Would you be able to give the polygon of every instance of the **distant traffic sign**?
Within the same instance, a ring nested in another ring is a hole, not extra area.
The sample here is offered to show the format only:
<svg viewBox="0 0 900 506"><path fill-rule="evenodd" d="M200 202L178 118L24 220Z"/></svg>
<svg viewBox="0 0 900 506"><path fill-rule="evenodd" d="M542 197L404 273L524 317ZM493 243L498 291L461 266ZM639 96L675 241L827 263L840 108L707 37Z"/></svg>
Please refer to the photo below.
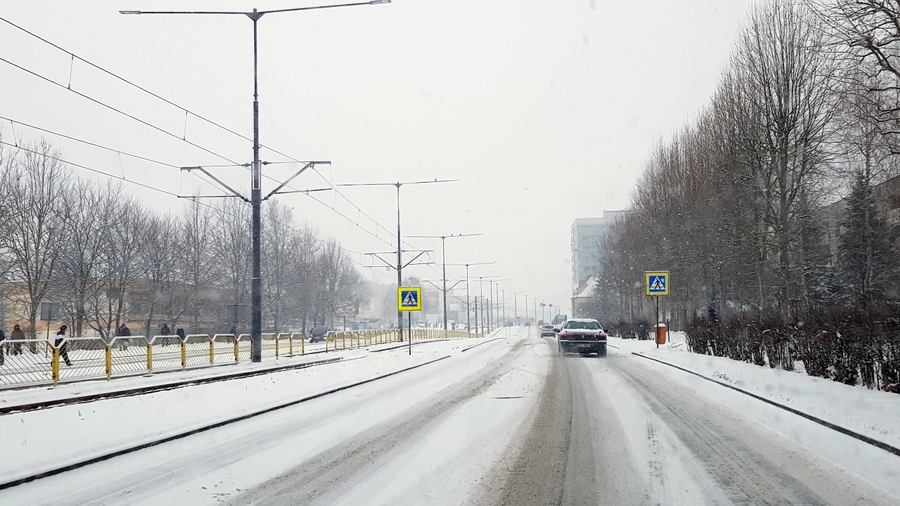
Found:
<svg viewBox="0 0 900 506"><path fill-rule="evenodd" d="M398 311L422 311L422 292L421 287L398 287Z"/></svg>
<svg viewBox="0 0 900 506"><path fill-rule="evenodd" d="M667 271L660 271L658 272L645 272L645 295L650 296L669 296L669 285L670 273Z"/></svg>

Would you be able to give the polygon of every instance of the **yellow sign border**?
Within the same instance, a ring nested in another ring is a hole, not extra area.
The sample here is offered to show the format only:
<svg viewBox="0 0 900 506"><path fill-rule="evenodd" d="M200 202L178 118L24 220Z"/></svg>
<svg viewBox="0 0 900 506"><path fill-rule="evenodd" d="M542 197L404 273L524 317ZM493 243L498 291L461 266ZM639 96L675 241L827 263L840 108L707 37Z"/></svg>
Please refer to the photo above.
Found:
<svg viewBox="0 0 900 506"><path fill-rule="evenodd" d="M398 287L397 292L398 311L422 311L422 287ZM408 292L412 291L416 292L417 300L417 306L413 307L404 306L402 298L403 298L403 292Z"/></svg>
<svg viewBox="0 0 900 506"><path fill-rule="evenodd" d="M645 296L669 296L670 292L670 285L671 277L669 271L645 271ZM666 285L665 288L665 292L650 292L650 278L656 276L664 276Z"/></svg>

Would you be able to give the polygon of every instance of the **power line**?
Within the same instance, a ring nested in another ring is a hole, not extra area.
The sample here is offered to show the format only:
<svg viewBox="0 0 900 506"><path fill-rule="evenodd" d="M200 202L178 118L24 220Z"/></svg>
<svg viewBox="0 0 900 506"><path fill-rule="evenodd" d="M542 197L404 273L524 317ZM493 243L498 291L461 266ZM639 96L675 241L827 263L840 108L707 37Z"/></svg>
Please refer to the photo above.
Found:
<svg viewBox="0 0 900 506"><path fill-rule="evenodd" d="M69 56L73 62L77 60L185 113L186 116L192 116L231 134L247 141L251 139L223 125L196 113L82 57L0 16L0 20L30 36ZM79 91L72 89L70 71L70 82L65 85L39 73L24 67L0 56L1 61L37 78L71 92L89 101L126 117L143 125L224 160L228 161L231 165L217 165L248 167L225 156L186 139L186 134L180 137L174 133ZM388 228L382 225L336 188L313 166L313 171L329 185L336 195L349 204L373 223L376 229L374 233L366 229L340 211L307 193L307 196L329 209L382 242L390 243L378 236L378 227L390 236L395 236ZM175 168L180 166L144 157L135 155L39 127L21 122L15 123L88 145L154 163ZM175 195L169 192L72 162L65 162L74 166L151 189ZM260 145L273 153L288 158L291 162L264 162L265 164L284 163L303 163L301 160L264 145ZM407 241L402 241L408 246L414 246ZM272 177L264 176L268 179L274 181ZM296 189L293 185L288 188Z"/></svg>
<svg viewBox="0 0 900 506"><path fill-rule="evenodd" d="M194 117L252 143L251 139L212 120L191 111L135 83L81 57L42 37L0 16L0 20L60 51L102 72L143 92Z"/></svg>

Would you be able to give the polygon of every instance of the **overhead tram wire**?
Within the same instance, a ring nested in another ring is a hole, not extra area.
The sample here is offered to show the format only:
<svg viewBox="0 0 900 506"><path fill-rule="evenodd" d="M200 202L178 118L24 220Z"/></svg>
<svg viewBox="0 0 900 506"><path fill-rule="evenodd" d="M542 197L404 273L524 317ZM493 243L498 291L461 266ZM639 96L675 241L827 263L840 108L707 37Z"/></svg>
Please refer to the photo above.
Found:
<svg viewBox="0 0 900 506"><path fill-rule="evenodd" d="M12 62L6 58L0 57L0 61L8 64L24 72L44 81L66 90L89 101L135 121L154 130L181 141L202 151L237 165L241 164L221 154L217 153L183 137L177 135L151 123L95 98L57 82L50 78Z"/></svg>
<svg viewBox="0 0 900 506"><path fill-rule="evenodd" d="M133 180L130 180L122 176L111 174L107 172L84 165L72 162L62 158L52 158L55 160L64 164L92 172L113 179L118 180L171 196L178 197L178 194L176 193ZM19 145L0 140L0 145L8 146L19 150L38 155L43 155L44 153Z"/></svg>
<svg viewBox="0 0 900 506"><path fill-rule="evenodd" d="M183 112L249 142L251 139L227 127L196 113L90 61L0 16L0 20L77 60L82 62ZM71 88L71 83L64 85L48 77L17 64L0 56L1 61L33 76L71 92L87 100L164 134L226 161L232 166L247 167L243 164L224 156L163 128L146 121L97 99ZM334 192L379 228L390 236L394 235L391 230L381 224L337 189L313 166L314 171L327 182ZM304 161L262 144L260 146L292 161L283 163L302 163ZM307 195L353 224L353 220L336 209L307 193ZM381 238L378 233L369 231L355 223L357 227L389 245L393 242ZM98 173L107 174L100 171L76 164L72 164ZM121 177L106 174L110 177L138 184ZM159 162L163 165L177 167L177 165ZM270 181L276 181L270 176L263 176ZM111 151L122 152L113 148L105 148ZM403 241L407 246L414 247L410 243ZM294 186L285 186L297 190Z"/></svg>
<svg viewBox="0 0 900 506"><path fill-rule="evenodd" d="M104 73L185 113L247 141L252 142L250 138L240 133L192 111L119 75L83 58L68 50L0 16L0 20L54 48L55 49ZM390 234L390 229L381 225L351 200L329 183L335 193L343 199L378 226ZM153 125L98 101L95 102L102 105L173 137L178 138L178 136L159 127ZM0 58L3 61L56 85L62 87L62 85L51 79L32 72L7 60ZM260 146L274 153L285 157L296 163L303 163L301 160L264 145L260 143ZM83 97L92 100L85 95L71 89L71 83L65 88ZM200 149L205 149L187 140L183 135L181 140ZM216 155L238 165L242 165L232 161L221 155ZM264 175L267 179L274 180L270 177ZM319 174L322 179L328 181ZM216 154L209 151L210 154Z"/></svg>
<svg viewBox="0 0 900 506"><path fill-rule="evenodd" d="M130 153L65 134L27 123L23 122L4 116L0 115L0 121L6 121L49 134L100 149L116 153L137 159L171 168L180 168L180 166L143 156Z"/></svg>
<svg viewBox="0 0 900 506"><path fill-rule="evenodd" d="M191 111L133 82L110 71L65 49L58 45L0 16L0 20L54 48L96 69L165 103L185 113L243 139L252 142L252 139L212 120Z"/></svg>

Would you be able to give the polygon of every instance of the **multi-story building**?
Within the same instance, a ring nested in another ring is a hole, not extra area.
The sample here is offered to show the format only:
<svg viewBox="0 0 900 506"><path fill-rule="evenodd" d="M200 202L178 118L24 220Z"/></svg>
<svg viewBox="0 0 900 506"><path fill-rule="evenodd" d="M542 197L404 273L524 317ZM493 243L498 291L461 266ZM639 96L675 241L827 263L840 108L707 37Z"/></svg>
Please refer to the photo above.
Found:
<svg viewBox="0 0 900 506"><path fill-rule="evenodd" d="M832 266L836 265L841 236L844 232L843 222L846 218L847 199L842 199L819 209L817 215L823 228L825 242L829 251ZM880 215L886 221L889 228L894 228L900 226L900 175L873 186L873 195Z"/></svg>
<svg viewBox="0 0 900 506"><path fill-rule="evenodd" d="M584 288L591 276L595 275L601 256L600 243L617 219L625 215L627 211L623 210L616 211L603 211L602 217L594 218L580 218L575 220L572 225L571 238L572 260L572 291L575 295Z"/></svg>

